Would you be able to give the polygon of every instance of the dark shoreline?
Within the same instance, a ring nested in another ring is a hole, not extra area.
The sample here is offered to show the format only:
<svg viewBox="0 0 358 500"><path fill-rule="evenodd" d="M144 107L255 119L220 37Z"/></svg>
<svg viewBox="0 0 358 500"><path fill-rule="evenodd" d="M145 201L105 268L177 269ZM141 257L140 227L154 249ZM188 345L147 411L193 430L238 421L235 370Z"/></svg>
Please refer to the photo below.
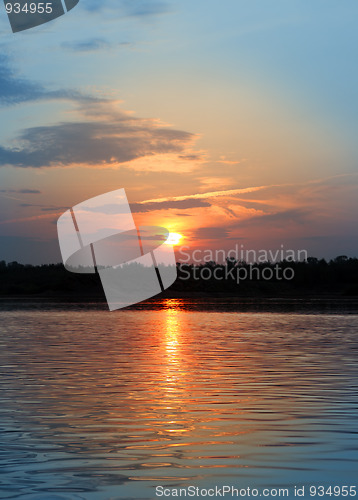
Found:
<svg viewBox="0 0 358 500"><path fill-rule="evenodd" d="M179 306L187 310L222 307L226 310L274 310L283 309L295 311L326 310L347 310L358 313L358 259L341 256L329 262L312 258L304 262L294 262L284 261L279 264L283 270L289 268L294 270L294 279L289 280L275 279L266 280L259 277L254 279L238 280L236 271L250 271L254 268L258 271L274 269L275 264L271 263L255 264L251 265L243 262L229 261L224 265L211 262L199 266L185 265L177 265L178 278L169 288L160 294L139 304L129 307L136 309L167 308L177 300ZM0 304L2 309L8 304L27 307L32 303L40 308L42 304L53 305L93 307L108 310L101 282L98 274L80 274L68 272L62 264L35 266L0 261ZM216 270L219 276L225 273L225 279L214 279Z"/></svg>
<svg viewBox="0 0 358 500"><path fill-rule="evenodd" d="M196 293L190 296L168 295L161 294L147 300L114 312L129 311L159 311L172 310L189 312L193 311L251 313L282 313L305 314L358 314L358 297L340 297L329 295L324 296L268 297L235 297L228 295L204 296ZM0 297L0 312L17 310L60 311L68 310L97 311L110 312L104 297L87 295L86 297L70 296L60 296L32 295Z"/></svg>

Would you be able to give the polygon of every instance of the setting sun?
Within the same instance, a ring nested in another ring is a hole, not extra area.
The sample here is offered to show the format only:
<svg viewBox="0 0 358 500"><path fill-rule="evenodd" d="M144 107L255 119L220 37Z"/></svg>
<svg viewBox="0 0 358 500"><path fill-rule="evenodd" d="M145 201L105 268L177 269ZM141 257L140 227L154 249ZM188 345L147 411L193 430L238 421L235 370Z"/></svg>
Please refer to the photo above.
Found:
<svg viewBox="0 0 358 500"><path fill-rule="evenodd" d="M168 239L167 239L165 243L167 244L174 245L178 245L180 241L183 236L181 234L177 233L169 233Z"/></svg>

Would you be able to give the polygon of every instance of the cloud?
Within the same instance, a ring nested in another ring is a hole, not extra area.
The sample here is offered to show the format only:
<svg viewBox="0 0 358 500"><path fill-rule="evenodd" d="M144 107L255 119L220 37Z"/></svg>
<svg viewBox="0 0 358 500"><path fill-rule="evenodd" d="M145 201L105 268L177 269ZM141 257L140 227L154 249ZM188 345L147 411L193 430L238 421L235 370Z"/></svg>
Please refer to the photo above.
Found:
<svg viewBox="0 0 358 500"><path fill-rule="evenodd" d="M284 224L284 227L289 227L295 224L301 224L306 223L310 215L308 211L300 208L294 208L288 210L278 211L275 213L258 215L248 218L243 221L240 221L239 226L246 226L261 225L273 227L277 226L282 227Z"/></svg>
<svg viewBox="0 0 358 500"><path fill-rule="evenodd" d="M80 40L69 42L64 42L61 46L65 49L70 50L74 52L94 52L102 50L108 50L114 47L127 47L133 44L129 43L131 42L126 42L112 43L104 38L87 38L89 39Z"/></svg>
<svg viewBox="0 0 358 500"><path fill-rule="evenodd" d="M145 0L122 0L121 6L126 15L129 16L141 17L150 16L166 13L170 10L168 3L163 1Z"/></svg>
<svg viewBox="0 0 358 500"><path fill-rule="evenodd" d="M170 4L166 1L154 0L101 0L100 2L97 0L87 0L80 5L89 12L97 13L99 12L108 10L112 11L117 11L119 15L129 17L137 17L141 18L150 16L150 17L159 15L170 12L171 10Z"/></svg>
<svg viewBox="0 0 358 500"><path fill-rule="evenodd" d="M11 67L8 60L8 56L4 54L0 54L0 105L5 106L9 106L27 102L32 102L40 100L61 100L63 99L75 101L79 103L83 102L101 102L103 99L82 93L72 89L63 89L51 91L47 89L40 84L17 76L15 71Z"/></svg>
<svg viewBox="0 0 358 500"><path fill-rule="evenodd" d="M29 194L41 194L41 191L33 189L29 189L25 188L26 189L16 189L18 190L12 189L0 189L0 193L10 193Z"/></svg>
<svg viewBox="0 0 358 500"><path fill-rule="evenodd" d="M229 237L229 229L221 227L217 227L213 226L214 227L204 227L196 229L191 232L191 237L194 241L197 240L218 240Z"/></svg>
<svg viewBox="0 0 358 500"><path fill-rule="evenodd" d="M208 203L200 200L186 200L182 201L166 202L144 204L142 203L130 203L131 213L146 213L159 210L170 210L168 209L184 210L194 208L204 207L208 207L212 206ZM106 214L110 215L124 213L123 209L126 213L126 209L122 205L114 204L107 204L96 207L89 207L91 206L86 207L87 212Z"/></svg>
<svg viewBox="0 0 358 500"><path fill-rule="evenodd" d="M274 202L271 203L273 204L266 203L259 201L253 201L251 200L249 201L238 198L235 201L241 206L249 209L253 209L267 212L271 210L274 204Z"/></svg>
<svg viewBox="0 0 358 500"><path fill-rule="evenodd" d="M111 45L108 41L102 38L90 38L92 39L80 40L82 41L64 42L62 45L63 48L71 50L75 52L92 52L104 49L108 49Z"/></svg>
<svg viewBox="0 0 358 500"><path fill-rule="evenodd" d="M72 117L77 115L77 121L64 122L28 128L21 131L5 144L0 144L0 166L29 167L37 168L57 166L82 166L111 167L145 158L145 164L138 162L130 167L140 170L182 171L191 167L191 163L200 159L200 155L189 147L197 137L189 132L173 129L154 119L142 119L133 117L130 113L118 109L118 102L111 99L99 98L70 89L60 89L51 91L33 82L17 77L11 68L5 55L0 55L0 85L1 91L0 104L8 106L30 101L45 100L66 100L77 107L76 111L71 110ZM76 46L77 50L91 50L99 47L106 43L105 39L91 39ZM136 8L143 4L139 1Z"/></svg>
<svg viewBox="0 0 358 500"><path fill-rule="evenodd" d="M57 212L58 210L62 210L64 211L69 209L71 207L65 206L59 206L55 207L45 207L41 208L41 211L46 212L53 212L53 211Z"/></svg>
<svg viewBox="0 0 358 500"><path fill-rule="evenodd" d="M221 197L230 196L234 196L240 194L250 193L270 188L271 186L257 186L253 187L241 188L236 189L215 191L206 192L194 194L179 196L168 198L161 198L146 200L144 203L175 201L179 201L192 199L204 199Z"/></svg>
<svg viewBox="0 0 358 500"><path fill-rule="evenodd" d="M1 91L0 98L0 103L5 105L36 100L41 98L45 92L42 86L17 77L13 71L9 66L7 56L3 54L0 54L0 87Z"/></svg>
<svg viewBox="0 0 358 500"><path fill-rule="evenodd" d="M181 159L193 161L197 161L202 159L201 155L197 154L188 154L186 155L180 155L179 158Z"/></svg>
<svg viewBox="0 0 358 500"><path fill-rule="evenodd" d="M111 166L128 162L139 158L157 155L170 154L181 154L196 137L191 133L166 127L155 120L132 118L130 114L119 110L115 111L115 101L107 101L84 106L79 111L88 121L62 123L49 126L43 126L28 128L21 132L15 141L15 148L0 146L0 165L9 165L17 167L41 167L78 165L95 166Z"/></svg>
<svg viewBox="0 0 358 500"><path fill-rule="evenodd" d="M131 203L131 209L133 213L142 213L159 210L167 210L171 209L182 210L205 207L209 207L212 205L206 201L200 200L195 200L187 199L189 200L169 201L160 202L144 203Z"/></svg>
<svg viewBox="0 0 358 500"><path fill-rule="evenodd" d="M42 212L51 212L55 211L56 212L60 210L67 210L71 207L65 206L53 206L51 207L40 204L22 203L18 205L23 208L40 208Z"/></svg>

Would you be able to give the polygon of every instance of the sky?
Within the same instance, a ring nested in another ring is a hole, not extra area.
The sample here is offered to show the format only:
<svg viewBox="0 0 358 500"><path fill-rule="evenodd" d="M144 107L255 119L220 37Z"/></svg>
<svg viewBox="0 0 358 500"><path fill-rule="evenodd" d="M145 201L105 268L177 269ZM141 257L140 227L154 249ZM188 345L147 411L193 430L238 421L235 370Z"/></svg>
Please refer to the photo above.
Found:
<svg viewBox="0 0 358 500"><path fill-rule="evenodd" d="M358 236L356 218L358 211L358 67L356 63L358 5L355 0L340 2L329 0L253 0L249 2L240 0L82 0L73 10L51 22L23 32L12 33L4 7L0 12L0 260L37 264L61 261L55 222L64 211L86 199L124 187L137 225L158 225L183 235L181 244L192 249L231 249L237 244L247 249L266 250L280 248L305 249L310 256L329 259L339 255L358 256Z"/></svg>

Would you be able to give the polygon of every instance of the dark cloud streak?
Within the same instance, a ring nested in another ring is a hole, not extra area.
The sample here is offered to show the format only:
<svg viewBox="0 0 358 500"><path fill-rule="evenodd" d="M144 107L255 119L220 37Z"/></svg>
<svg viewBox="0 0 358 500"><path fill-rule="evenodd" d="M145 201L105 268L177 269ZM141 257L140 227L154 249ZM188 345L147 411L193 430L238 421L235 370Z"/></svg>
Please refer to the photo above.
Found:
<svg viewBox="0 0 358 500"><path fill-rule="evenodd" d="M0 105L5 106L10 106L26 102L33 102L41 100L59 100L64 99L79 102L103 102L103 99L84 94L72 89L63 89L52 91L46 89L42 85L17 76L15 72L11 67L9 63L8 58L5 54L0 54Z"/></svg>
<svg viewBox="0 0 358 500"><path fill-rule="evenodd" d="M16 189L18 190L10 189L2 189L1 188L0 193L9 193L28 194L41 194L41 191L33 189L29 189L25 188L26 189Z"/></svg>
<svg viewBox="0 0 358 500"><path fill-rule="evenodd" d="M131 209L133 213L144 213L152 211L173 209L180 210L184 210L188 209L205 207L209 207L212 205L208 202L197 199L187 199L189 200L169 201L160 202L138 203L131 203Z"/></svg>
<svg viewBox="0 0 358 500"><path fill-rule="evenodd" d="M191 237L192 239L201 241L202 240L218 240L227 238L229 235L229 229L226 229L222 227L203 227L195 230L191 232Z"/></svg>
<svg viewBox="0 0 358 500"><path fill-rule="evenodd" d="M68 49L74 52L93 52L101 50L107 50L113 46L104 38L89 38L91 39L79 40L81 41L64 42L62 45L63 48ZM122 43L119 45L128 45L128 43Z"/></svg>

